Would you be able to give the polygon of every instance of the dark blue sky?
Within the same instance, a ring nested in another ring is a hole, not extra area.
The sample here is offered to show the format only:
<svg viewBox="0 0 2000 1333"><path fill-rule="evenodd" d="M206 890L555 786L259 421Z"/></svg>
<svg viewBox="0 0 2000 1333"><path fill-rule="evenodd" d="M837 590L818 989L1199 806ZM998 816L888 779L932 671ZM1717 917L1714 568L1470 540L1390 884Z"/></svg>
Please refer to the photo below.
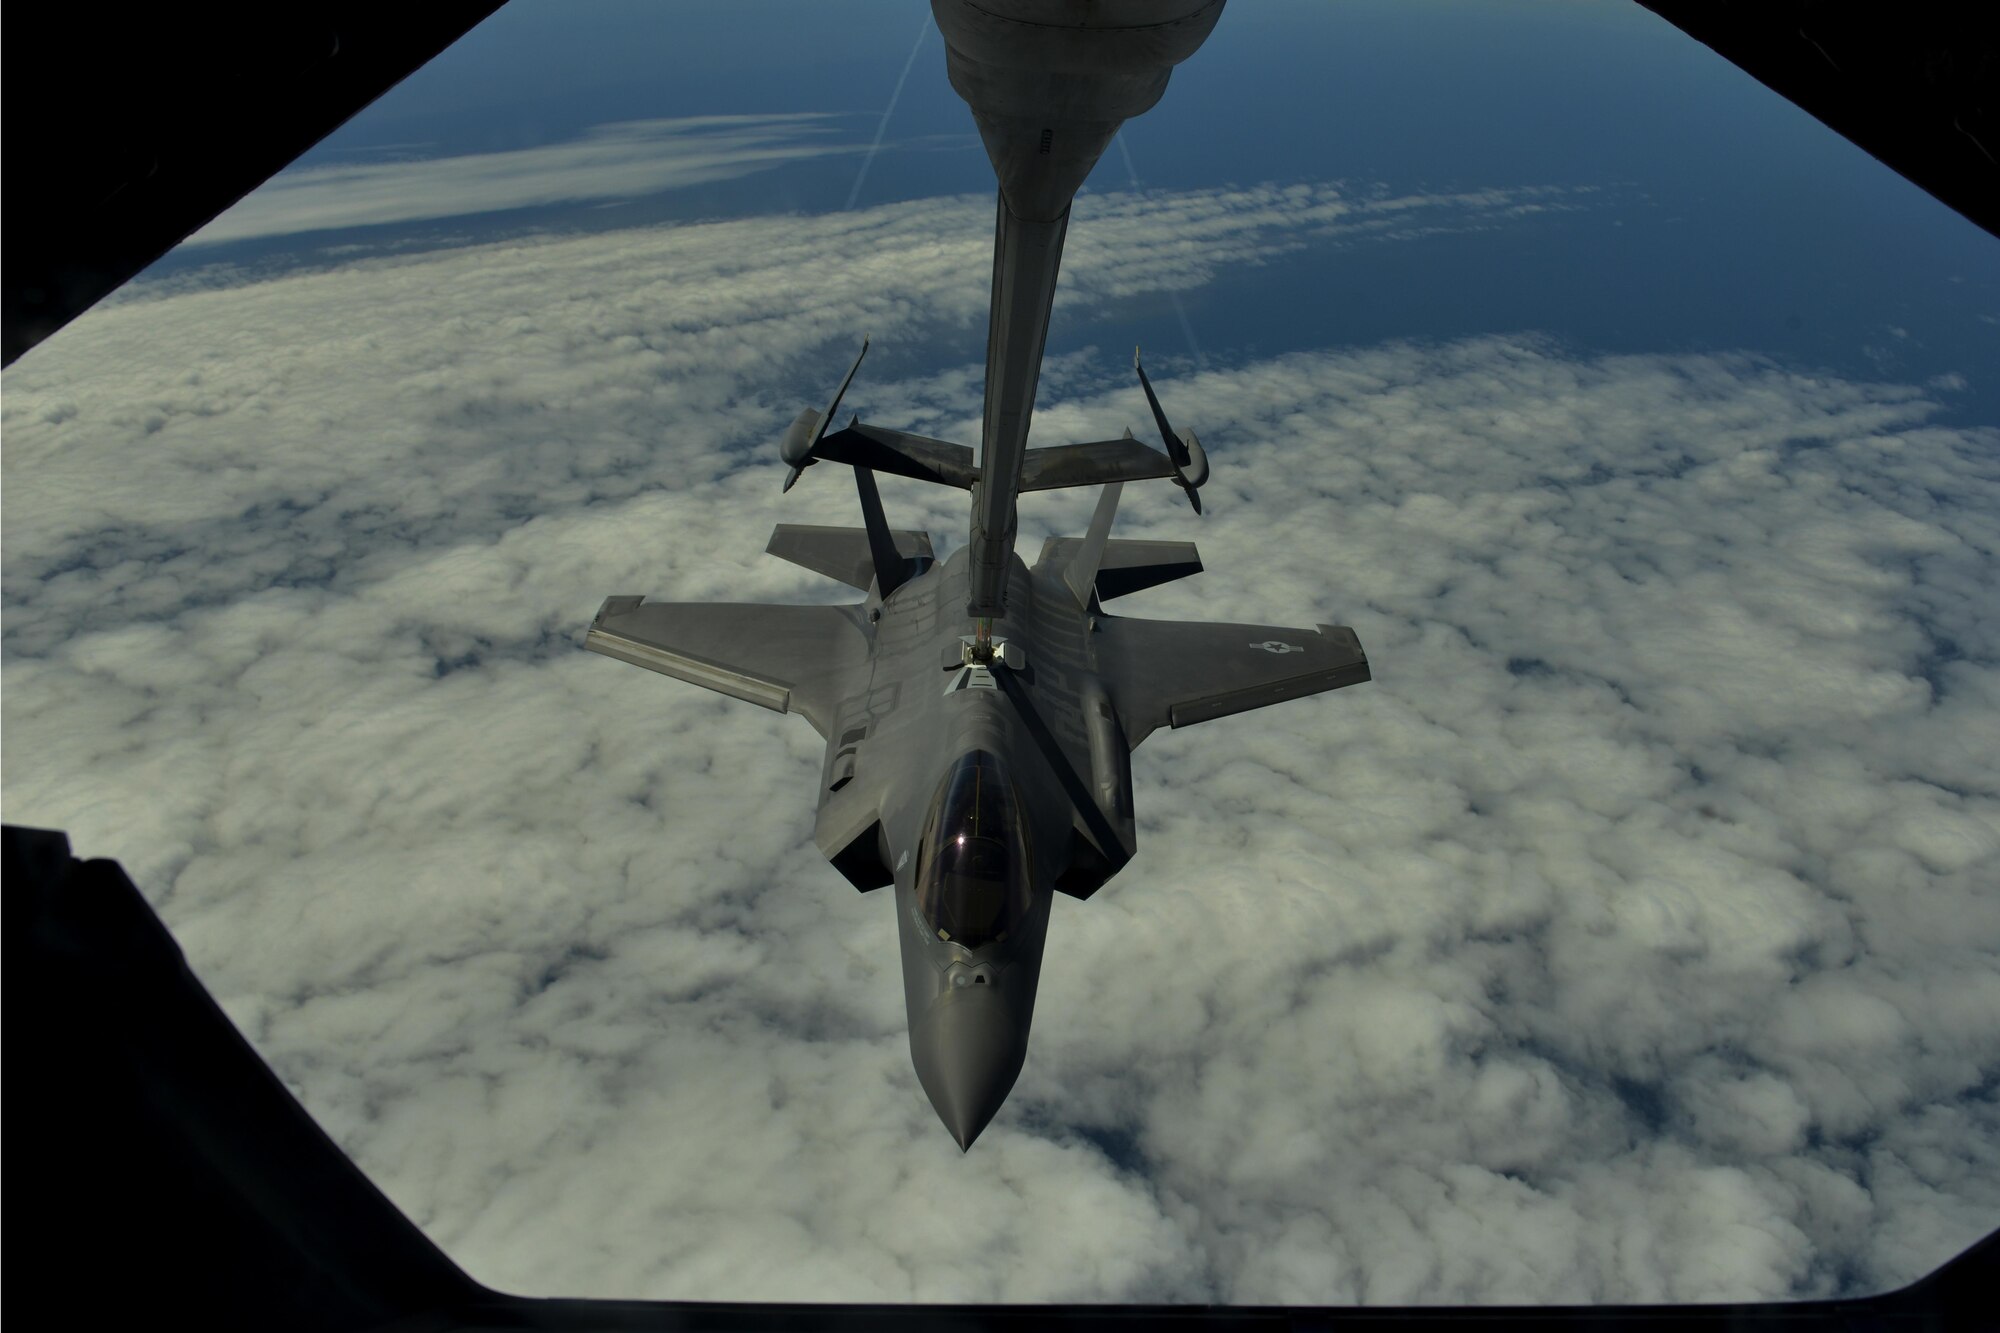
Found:
<svg viewBox="0 0 2000 1333"><path fill-rule="evenodd" d="M1963 374L1949 414L1959 425L2000 421L2000 394L1985 368L2000 363L2000 277L1992 239L1704 48L1635 6L1258 2L1233 6L1197 59L1176 72L1169 97L1126 129L1127 147L1147 189L1338 180L1405 193L1519 186L1602 187L1588 207L1411 246L1312 249L1205 290L1187 312L1204 349L1223 360L1292 349L1533 329L1580 349L1614 351L1748 350L1799 368L1912 382ZM310 153L299 166L495 152L559 143L611 122L711 114L832 113L837 138L867 143L925 20L922 4L645 3L531 4L517 0ZM861 204L991 190L990 171L942 71L942 44L929 30L859 200ZM854 182L855 159L836 156L610 207L539 208L486 217L480 227L604 228L672 219L841 209ZM469 220L364 230L360 238L465 237ZM1167 310L1132 309L1133 336L1157 344L1180 329ZM1128 188L1124 159L1109 153L1090 182L1098 190ZM282 259L294 241L243 243L236 253ZM231 257L211 247L163 266ZM1074 346L1058 320L1052 347Z"/></svg>

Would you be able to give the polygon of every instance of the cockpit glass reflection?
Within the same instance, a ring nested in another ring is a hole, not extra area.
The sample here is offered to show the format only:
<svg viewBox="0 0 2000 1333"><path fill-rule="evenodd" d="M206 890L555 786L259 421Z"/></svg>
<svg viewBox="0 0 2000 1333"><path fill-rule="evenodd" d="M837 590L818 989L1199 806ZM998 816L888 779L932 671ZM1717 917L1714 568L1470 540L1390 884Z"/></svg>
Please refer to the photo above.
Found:
<svg viewBox="0 0 2000 1333"><path fill-rule="evenodd" d="M976 750L964 756L941 785L925 825L917 873L918 902L925 921L938 938L973 948L1005 940L1027 911L1029 899L1027 851L1017 793L997 755Z"/></svg>

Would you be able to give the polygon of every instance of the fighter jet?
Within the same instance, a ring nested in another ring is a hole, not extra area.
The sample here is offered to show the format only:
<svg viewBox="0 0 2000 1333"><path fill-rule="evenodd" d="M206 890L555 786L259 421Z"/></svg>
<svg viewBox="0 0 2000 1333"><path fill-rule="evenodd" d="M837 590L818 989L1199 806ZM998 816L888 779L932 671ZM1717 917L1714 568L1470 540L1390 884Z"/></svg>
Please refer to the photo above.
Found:
<svg viewBox="0 0 2000 1333"><path fill-rule="evenodd" d="M1352 629L1155 621L1106 613L1112 599L1201 571L1193 543L1112 539L1110 533L1123 484L1161 478L1181 487L1197 513L1210 466L1196 436L1174 432L1135 352L1135 367L1165 451L1132 437L1027 450L1026 441L1072 197L1122 123L1157 103L1173 66L1195 53L1219 17L1224 0L932 0L953 87L968 101L1000 183L980 450L859 422L830 431L860 358L823 410L803 410L780 442L787 491L808 466L838 462L853 470L862 527L777 525L767 551L865 593L853 605L675 604L615 595L604 602L585 640L590 650L768 708L802 714L827 741L814 834L819 851L861 892L893 885L913 1062L922 1087L960 1148L967 1150L1006 1099L1023 1065L1054 892L1087 899L1130 861L1136 848L1130 753L1160 726L1180 727L1369 680L1369 663ZM969 542L940 564L925 533L888 527L874 474L909 476L971 492ZM1032 567L1013 551L1020 492L1089 485L1103 487L1086 534L1047 540Z"/></svg>

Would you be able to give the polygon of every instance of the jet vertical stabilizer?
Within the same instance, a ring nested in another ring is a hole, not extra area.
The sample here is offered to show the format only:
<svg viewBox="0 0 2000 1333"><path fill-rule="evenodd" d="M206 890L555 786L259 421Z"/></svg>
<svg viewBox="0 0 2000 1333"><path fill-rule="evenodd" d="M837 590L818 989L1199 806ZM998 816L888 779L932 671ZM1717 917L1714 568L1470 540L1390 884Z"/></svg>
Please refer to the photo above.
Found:
<svg viewBox="0 0 2000 1333"><path fill-rule="evenodd" d="M1099 567L1114 519L1122 487L1120 483L1112 483L1103 489L1085 537L1065 566L1063 578L1080 606L1089 610L1095 597L1095 586Z"/></svg>

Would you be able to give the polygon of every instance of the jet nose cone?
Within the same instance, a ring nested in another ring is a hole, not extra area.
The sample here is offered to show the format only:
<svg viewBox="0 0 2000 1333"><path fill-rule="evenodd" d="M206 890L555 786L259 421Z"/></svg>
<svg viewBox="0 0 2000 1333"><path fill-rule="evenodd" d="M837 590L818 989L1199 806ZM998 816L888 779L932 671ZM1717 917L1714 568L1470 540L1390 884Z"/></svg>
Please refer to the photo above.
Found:
<svg viewBox="0 0 2000 1333"><path fill-rule="evenodd" d="M1023 1065L1026 1050L1025 1031L999 996L978 990L962 989L941 995L920 1027L912 1031L912 1052L919 1079L939 1116L963 1151L968 1149L1004 1102Z"/></svg>

